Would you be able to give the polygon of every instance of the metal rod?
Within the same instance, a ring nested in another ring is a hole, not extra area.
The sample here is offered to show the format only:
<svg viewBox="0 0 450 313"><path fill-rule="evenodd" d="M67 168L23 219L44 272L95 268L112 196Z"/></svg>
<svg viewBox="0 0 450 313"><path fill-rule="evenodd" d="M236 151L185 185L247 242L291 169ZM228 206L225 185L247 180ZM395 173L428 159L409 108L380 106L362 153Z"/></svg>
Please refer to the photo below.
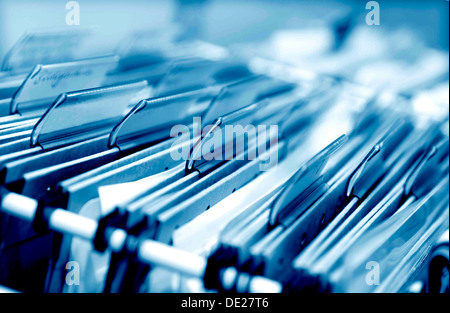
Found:
<svg viewBox="0 0 450 313"><path fill-rule="evenodd" d="M157 265L180 273L184 275L203 278L207 264L207 258L149 239L142 241L138 249L138 257L141 262L148 264ZM52 230L66 234L79 237L92 242L96 234L98 227L98 222L94 220L60 208L56 208L51 211L48 217L48 225ZM249 292L272 292L277 293L282 291L282 284L267 278L259 276L253 276L243 273L238 273L235 268L231 267L222 271L221 276L225 289L235 284L238 291L244 288L240 285L245 285ZM37 200L11 192L6 192L2 195L0 210L6 213L31 222L34 220L37 210L39 204ZM108 247L113 251L117 252L122 250L125 245L128 235L125 230L116 228L109 228Z"/></svg>

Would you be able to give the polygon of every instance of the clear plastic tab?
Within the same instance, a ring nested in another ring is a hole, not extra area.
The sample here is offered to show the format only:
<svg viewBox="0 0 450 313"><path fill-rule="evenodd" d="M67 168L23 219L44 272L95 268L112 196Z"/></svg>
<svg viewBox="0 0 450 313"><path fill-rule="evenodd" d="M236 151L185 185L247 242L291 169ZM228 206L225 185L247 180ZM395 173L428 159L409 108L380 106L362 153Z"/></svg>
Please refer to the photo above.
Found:
<svg viewBox="0 0 450 313"><path fill-rule="evenodd" d="M152 139L146 138L151 141L155 141L166 138L170 136L170 127L181 123L192 124L192 116L200 116L209 104L211 100L218 92L218 88L207 88L166 97L155 98L142 101L127 114L111 133L109 141L109 146L115 146L135 138L151 135Z"/></svg>
<svg viewBox="0 0 450 313"><path fill-rule="evenodd" d="M282 220L293 210L292 206L293 202L298 205L298 201L293 201L302 197L304 198L307 191L311 192L310 187L322 176L322 172L327 162L334 154L347 140L347 136L343 135L321 151L308 162L298 170L296 174L286 183L286 187L275 200L271 209L269 221L271 226L282 223Z"/></svg>
<svg viewBox="0 0 450 313"><path fill-rule="evenodd" d="M364 195L383 174L386 169L386 161L392 154L402 141L409 135L413 128L413 126L408 120L398 119L391 127L383 136L383 137L371 150L357 167L348 180L346 193L347 197L355 196L361 199Z"/></svg>
<svg viewBox="0 0 450 313"><path fill-rule="evenodd" d="M291 90L295 88L294 84L271 78L263 75L250 77L224 87L222 89L211 105L209 109L204 115L203 120L208 123L212 122L218 117L223 116L263 99L263 98L277 95Z"/></svg>
<svg viewBox="0 0 450 313"><path fill-rule="evenodd" d="M77 142L103 134L110 132L114 125L137 103L141 100L149 97L150 89L146 81L135 83L111 87L93 89L84 91L65 93L61 95L47 112L43 115L34 128L31 137L31 145L44 145L54 144L58 145L58 141L68 144Z"/></svg>
<svg viewBox="0 0 450 313"><path fill-rule="evenodd" d="M28 112L47 108L48 104L53 102L58 96L64 92L68 92L100 87L105 79L106 74L117 66L118 58L114 56L108 56L72 62L44 65L37 65L28 76L14 95L11 102L10 109L11 114Z"/></svg>
<svg viewBox="0 0 450 313"><path fill-rule="evenodd" d="M163 96L203 88L217 84L221 84L230 82L234 80L242 79L251 75L247 68L244 66L239 64L228 62L214 62L209 60L199 59L186 59L174 62L168 73L161 81L158 85L155 92L156 96Z"/></svg>
<svg viewBox="0 0 450 313"><path fill-rule="evenodd" d="M127 70L144 66L152 65L156 63L164 62L168 59L164 52L176 38L178 31L177 27L170 27L168 28L158 28L154 29L137 31L132 33L122 40L117 48L117 54L121 57L120 66L121 70Z"/></svg>
<svg viewBox="0 0 450 313"><path fill-rule="evenodd" d="M186 172L189 173L195 170L199 170L198 168L206 163L213 164L213 160L230 160L236 155L246 149L246 137L248 142L256 137L256 132L247 132L246 127L250 125L254 118L254 114L261 104L256 103L242 109L223 116L216 119L214 123L205 127L200 137L193 146L186 161ZM226 126L239 127L238 130L242 130L241 135L230 136L225 128ZM211 151L210 147L212 142L216 142L218 137L220 140L221 148ZM236 147L240 146L240 150Z"/></svg>
<svg viewBox="0 0 450 313"><path fill-rule="evenodd" d="M71 61L83 57L83 46L92 33L89 29L79 29L75 30L61 30L57 31L51 30L34 30L29 32L22 36L20 40L14 45L4 58L2 66L2 71L12 71L17 73L29 71L38 64L50 64Z"/></svg>

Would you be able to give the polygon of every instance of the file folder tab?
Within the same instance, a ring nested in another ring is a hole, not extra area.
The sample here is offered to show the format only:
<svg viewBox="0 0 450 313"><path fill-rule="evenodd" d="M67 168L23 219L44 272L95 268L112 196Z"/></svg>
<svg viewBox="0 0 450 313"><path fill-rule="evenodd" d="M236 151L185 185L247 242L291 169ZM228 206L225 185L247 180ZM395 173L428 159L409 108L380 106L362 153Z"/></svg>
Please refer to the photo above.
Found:
<svg viewBox="0 0 450 313"><path fill-rule="evenodd" d="M301 201L311 193L314 191L310 189L314 183L320 180L321 174L327 162L340 147L347 141L347 137L343 135L321 151L297 171L291 179L286 184L286 186L275 200L270 212L269 222L271 226L275 226L277 224L282 224L287 215L292 214ZM301 212L296 212L296 216L300 216Z"/></svg>
<svg viewBox="0 0 450 313"><path fill-rule="evenodd" d="M168 72L159 83L155 91L155 95L161 96L184 92L191 90L199 89L218 84L223 84L231 82L233 80L243 79L251 75L247 68L245 66L223 61L217 62L201 59L187 59L174 62Z"/></svg>
<svg viewBox="0 0 450 313"><path fill-rule="evenodd" d="M218 88L211 87L179 94L171 96L154 98L140 101L123 119L113 130L109 139L109 146L119 146L124 142L131 140L140 140L144 137L151 141L155 142L170 137L170 128L176 124L191 125L193 116L200 116L207 107L212 99L217 94Z"/></svg>
<svg viewBox="0 0 450 313"><path fill-rule="evenodd" d="M24 35L11 49L4 58L2 66L2 71L11 71L16 73L20 73L29 71L38 64L51 64L71 61L81 57L83 46L92 33L89 29L78 29L76 30L38 30L30 31Z"/></svg>
<svg viewBox="0 0 450 313"><path fill-rule="evenodd" d="M203 117L203 120L207 123L211 123L218 117L231 113L260 100L266 97L271 97L291 91L295 88L295 84L278 80L262 75L258 75L247 78L223 87L223 88L214 100L210 107Z"/></svg>
<svg viewBox="0 0 450 313"><path fill-rule="evenodd" d="M74 143L88 138L92 138L100 134L109 133L117 122L133 108L142 98L148 98L149 94L149 88L147 82L142 82L111 87L100 88L61 94L54 103L36 124L31 135L31 144L34 146L39 145L44 146L61 141L65 144Z"/></svg>
<svg viewBox="0 0 450 313"><path fill-rule="evenodd" d="M61 93L100 87L105 79L106 74L117 66L118 58L113 56L103 57L71 62L45 65L37 65L31 72L14 95L11 102L10 110L11 114L47 109L47 104L53 102Z"/></svg>

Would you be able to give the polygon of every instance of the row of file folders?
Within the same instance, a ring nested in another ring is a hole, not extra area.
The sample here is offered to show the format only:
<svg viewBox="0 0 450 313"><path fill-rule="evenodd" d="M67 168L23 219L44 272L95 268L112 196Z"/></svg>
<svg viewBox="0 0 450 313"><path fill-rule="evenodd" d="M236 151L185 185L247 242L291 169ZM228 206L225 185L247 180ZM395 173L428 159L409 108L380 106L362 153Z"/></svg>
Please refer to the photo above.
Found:
<svg viewBox="0 0 450 313"><path fill-rule="evenodd" d="M173 43L147 51L79 59L67 54L73 48L74 34L37 33L24 38L6 57L0 77L0 164L1 168L0 225L0 284L7 290L26 292L303 292L448 292L449 162L448 115L436 119L416 114L411 105L411 97L382 94L343 79L299 71L268 61L263 66L251 67L248 59L227 54L225 49L201 42ZM60 45L56 54L39 54L55 41ZM230 125L237 131L230 138L225 130Z"/></svg>

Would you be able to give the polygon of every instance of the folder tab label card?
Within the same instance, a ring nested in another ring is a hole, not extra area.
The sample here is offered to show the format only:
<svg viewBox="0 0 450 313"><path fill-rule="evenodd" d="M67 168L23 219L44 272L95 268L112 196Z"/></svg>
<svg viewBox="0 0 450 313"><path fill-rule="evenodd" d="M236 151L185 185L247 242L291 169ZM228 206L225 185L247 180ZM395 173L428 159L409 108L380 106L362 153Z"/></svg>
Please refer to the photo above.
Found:
<svg viewBox="0 0 450 313"><path fill-rule="evenodd" d="M11 103L10 114L21 113L25 113L26 111L39 109L39 105L48 101L53 101L61 94L68 91L74 91L97 87L100 87L104 80L107 73L115 68L117 61L116 57L101 57L101 58L65 63L46 65L37 65L28 76L13 97Z"/></svg>
<svg viewBox="0 0 450 313"><path fill-rule="evenodd" d="M88 29L66 30L48 30L43 29L39 30L31 30L24 35L11 49L5 57L2 66L2 71L13 72L17 73L29 71L37 64L48 64L64 62L75 60L83 56L80 52L84 44L90 36L92 32Z"/></svg>

